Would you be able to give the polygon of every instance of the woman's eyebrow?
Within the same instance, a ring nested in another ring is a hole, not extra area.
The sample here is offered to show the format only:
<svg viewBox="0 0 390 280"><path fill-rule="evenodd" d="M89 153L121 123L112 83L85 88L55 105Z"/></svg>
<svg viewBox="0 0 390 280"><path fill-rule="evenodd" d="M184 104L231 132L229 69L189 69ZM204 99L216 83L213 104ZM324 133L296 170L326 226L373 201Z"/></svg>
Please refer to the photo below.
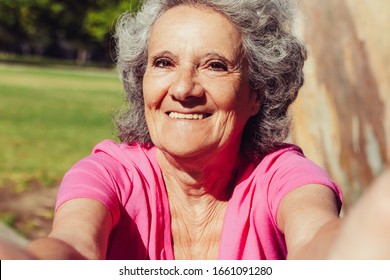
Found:
<svg viewBox="0 0 390 280"><path fill-rule="evenodd" d="M234 67L238 65L241 65L241 60L240 56L234 57L232 58L234 59L230 59L223 55L219 53L215 52L209 52L205 55L204 55L203 59L218 59L225 62L230 66Z"/></svg>
<svg viewBox="0 0 390 280"><path fill-rule="evenodd" d="M174 54L167 50L163 50L163 51L158 52L149 57L149 60L152 61L156 60L158 58L164 57L168 57L172 59L176 58L176 56Z"/></svg>
<svg viewBox="0 0 390 280"><path fill-rule="evenodd" d="M214 52L210 52L205 55L204 54L204 58L215 58L225 61L230 64L233 64L233 61L232 61L226 57L218 53Z"/></svg>

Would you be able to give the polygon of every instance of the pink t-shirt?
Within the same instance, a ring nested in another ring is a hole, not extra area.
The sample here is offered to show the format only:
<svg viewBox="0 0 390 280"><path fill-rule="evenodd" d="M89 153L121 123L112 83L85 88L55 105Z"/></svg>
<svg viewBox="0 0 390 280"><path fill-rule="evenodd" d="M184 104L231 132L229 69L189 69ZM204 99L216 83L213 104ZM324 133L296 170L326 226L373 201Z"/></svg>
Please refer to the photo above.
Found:
<svg viewBox="0 0 390 280"><path fill-rule="evenodd" d="M107 259L152 259L157 260L174 259L169 203L161 172L156 157L156 148L146 149L139 145L131 146L106 140L96 146L92 154L75 164L64 177L57 197L57 208L66 201L77 198L88 198L95 199L103 203L111 213L114 225L110 238ZM286 147L266 156L257 166L248 163L240 166L236 179L235 188L228 204L224 219L219 248L218 259L285 259L287 252L284 237L278 228L276 221L278 206L285 195L290 191L306 184L322 184L332 189L339 200L340 208L342 199L340 190L322 169L307 159L296 145L287 145Z"/></svg>

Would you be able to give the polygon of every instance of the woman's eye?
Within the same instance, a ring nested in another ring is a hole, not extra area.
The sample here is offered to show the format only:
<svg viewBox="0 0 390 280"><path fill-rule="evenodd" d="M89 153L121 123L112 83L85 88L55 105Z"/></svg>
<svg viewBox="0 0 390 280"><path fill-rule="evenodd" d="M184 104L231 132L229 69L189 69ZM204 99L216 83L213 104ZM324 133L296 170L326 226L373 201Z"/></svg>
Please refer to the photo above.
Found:
<svg viewBox="0 0 390 280"><path fill-rule="evenodd" d="M225 63L217 61L214 61L209 63L209 67L208 68L214 71L227 71L228 69L227 65Z"/></svg>
<svg viewBox="0 0 390 280"><path fill-rule="evenodd" d="M162 58L155 60L154 65L153 63L154 67L163 68L169 68L173 66L173 64L171 60L163 58Z"/></svg>

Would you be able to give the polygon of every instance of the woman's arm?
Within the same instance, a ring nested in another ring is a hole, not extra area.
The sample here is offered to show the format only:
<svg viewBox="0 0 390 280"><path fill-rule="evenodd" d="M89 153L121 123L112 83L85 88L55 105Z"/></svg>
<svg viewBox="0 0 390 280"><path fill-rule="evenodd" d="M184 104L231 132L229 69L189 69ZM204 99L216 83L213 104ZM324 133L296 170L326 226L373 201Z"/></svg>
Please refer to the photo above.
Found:
<svg viewBox="0 0 390 280"><path fill-rule="evenodd" d="M25 250L25 248L14 242L5 238L1 237L0 240L0 260L31 260L35 258Z"/></svg>
<svg viewBox="0 0 390 280"><path fill-rule="evenodd" d="M355 205L351 209L348 213L337 237L329 258L336 259L390 259L390 169L389 169L371 184L367 190Z"/></svg>
<svg viewBox="0 0 390 280"><path fill-rule="evenodd" d="M26 249L17 246L4 241L0 243L0 258L5 259L104 259L106 255L109 235L112 227L112 221L111 214L104 205L97 201L89 199L75 199L67 202L60 206L56 213L54 218L52 231L48 237L35 240L28 244Z"/></svg>
<svg viewBox="0 0 390 280"><path fill-rule="evenodd" d="M278 212L278 226L285 235L287 246L289 259L323 259L328 257L330 244L332 244L339 230L340 224L340 220L338 216L337 201L335 195L332 190L327 187L320 185L307 185L296 189L287 194L280 204Z"/></svg>
<svg viewBox="0 0 390 280"><path fill-rule="evenodd" d="M111 214L103 204L97 201L89 199L80 199L82 198L69 201L60 206L56 213L53 223L53 228L48 238L39 239L30 243L27 249L33 255L39 259L103 259L106 257L107 245L112 226L112 221Z"/></svg>
<svg viewBox="0 0 390 280"><path fill-rule="evenodd" d="M279 206L278 215L278 225L285 234L289 259L390 259L390 171L388 171L369 187L368 190L352 208L346 217L339 219L337 211L337 205L335 196L331 190L324 186L319 185L303 186L286 195Z"/></svg>

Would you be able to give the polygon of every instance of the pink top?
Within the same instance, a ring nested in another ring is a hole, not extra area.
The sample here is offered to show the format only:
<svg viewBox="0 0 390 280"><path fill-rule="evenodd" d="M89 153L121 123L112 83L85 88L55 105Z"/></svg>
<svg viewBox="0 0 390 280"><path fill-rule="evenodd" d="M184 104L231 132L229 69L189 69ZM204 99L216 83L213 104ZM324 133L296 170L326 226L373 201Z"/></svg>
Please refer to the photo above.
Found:
<svg viewBox="0 0 390 280"><path fill-rule="evenodd" d="M110 238L107 259L174 259L169 203L160 168L156 159L156 148L146 149L139 145L131 146L106 140L96 146L92 154L75 164L64 177L59 191L56 209L66 201L76 198L88 198L95 199L103 203L111 213L114 226ZM307 184L322 184L332 189L338 198L340 208L342 198L340 190L324 171L305 157L297 146L289 145L284 148L266 156L257 166L253 164L242 164L238 172L234 191L228 205L224 219L219 248L218 259L285 259L287 251L284 237L278 228L276 221L278 206L283 197L291 190Z"/></svg>

